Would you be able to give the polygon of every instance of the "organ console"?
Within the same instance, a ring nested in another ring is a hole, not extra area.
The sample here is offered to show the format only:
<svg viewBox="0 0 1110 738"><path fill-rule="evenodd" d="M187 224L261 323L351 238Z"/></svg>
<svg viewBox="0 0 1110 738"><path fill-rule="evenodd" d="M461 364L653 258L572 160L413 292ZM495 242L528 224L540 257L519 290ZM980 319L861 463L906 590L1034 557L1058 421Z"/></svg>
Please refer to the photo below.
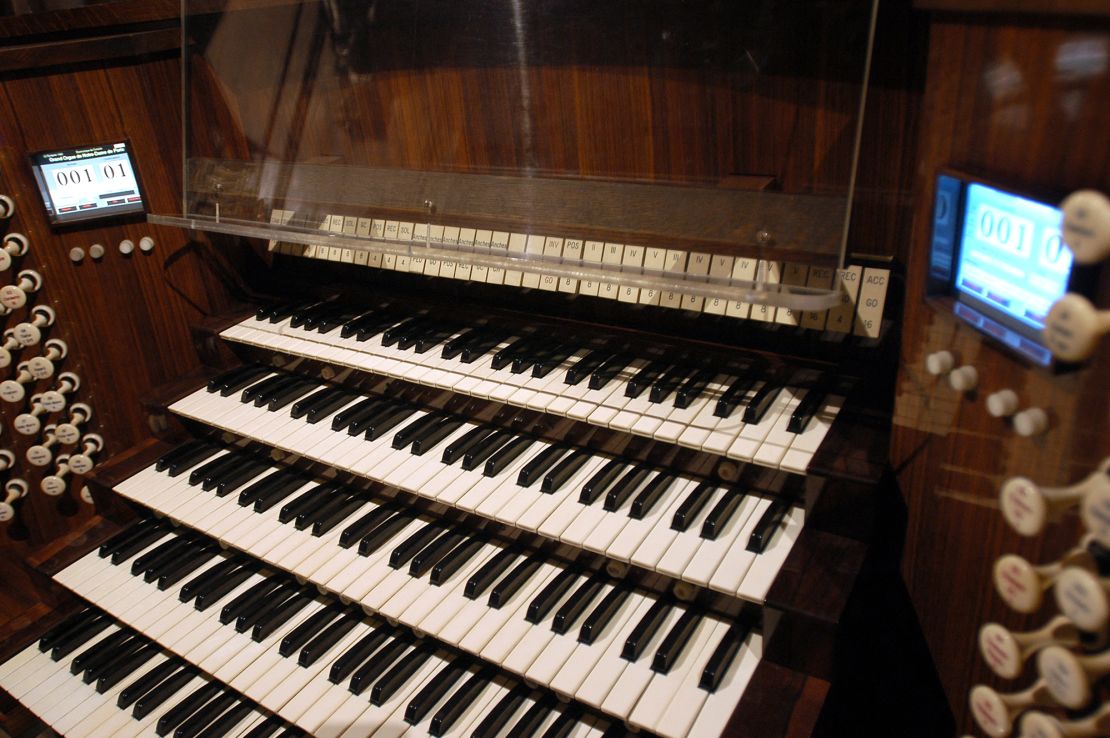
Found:
<svg viewBox="0 0 1110 738"><path fill-rule="evenodd" d="M1020 1L539 3L274 0L120 0L84 5L52 1L1 8L0 128L0 269L19 270L0 291L7 317L0 359L2 478L0 590L0 725L14 735L42 722L61 735L290 736L778 736L1101 735L1106 732L1107 498L1106 275L1110 178L1101 134L1110 84L1107 12L1068 0L1032 12Z"/></svg>

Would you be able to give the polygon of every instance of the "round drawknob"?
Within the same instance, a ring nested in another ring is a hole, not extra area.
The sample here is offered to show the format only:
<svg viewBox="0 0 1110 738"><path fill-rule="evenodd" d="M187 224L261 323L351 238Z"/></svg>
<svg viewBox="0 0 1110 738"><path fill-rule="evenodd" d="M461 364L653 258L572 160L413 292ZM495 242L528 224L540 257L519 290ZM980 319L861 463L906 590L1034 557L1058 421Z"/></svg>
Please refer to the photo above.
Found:
<svg viewBox="0 0 1110 738"><path fill-rule="evenodd" d="M5 498L0 504L0 521L4 522L12 520L15 515L15 511L14 504L16 500L26 495L29 488L25 479L10 479L4 486Z"/></svg>
<svg viewBox="0 0 1110 738"><path fill-rule="evenodd" d="M32 445L27 449L26 454L27 461L34 466L41 467L49 465L53 459L53 454L52 447L58 442L54 431L55 425L48 425L45 429L44 438L42 443Z"/></svg>
<svg viewBox="0 0 1110 738"><path fill-rule="evenodd" d="M1090 632L1100 632L1104 627L1110 614L1110 601L1107 596L1107 583L1087 570L1076 568L1068 568L1058 577L1055 588L1055 599L1060 611L1076 624L1081 629Z"/></svg>
<svg viewBox="0 0 1110 738"><path fill-rule="evenodd" d="M973 366L969 365L965 365L951 371L948 376L949 385L953 389L960 392L968 392L974 389L978 384L979 378L977 369Z"/></svg>
<svg viewBox="0 0 1110 738"><path fill-rule="evenodd" d="M0 449L0 471L9 469L15 464L15 454L11 451L7 449Z"/></svg>
<svg viewBox="0 0 1110 738"><path fill-rule="evenodd" d="M40 483L41 490L48 496L60 496L66 491L67 485L65 478L69 472L68 461L70 456L66 455L58 456L56 473L52 475L48 475L43 478Z"/></svg>
<svg viewBox="0 0 1110 738"><path fill-rule="evenodd" d="M1014 477L1007 480L1000 489L1000 505L1003 516L1014 530L1024 536L1037 535L1042 531L1050 515L1081 503L1089 495L1110 488L1110 475L1100 470L1089 475L1082 481L1069 487L1043 488L1025 477Z"/></svg>
<svg viewBox="0 0 1110 738"><path fill-rule="evenodd" d="M981 655L986 663L995 673L1004 678L1011 679L1019 675L1027 658L1048 645L1076 645L1079 641L1079 632L1073 623L1065 616L1056 616L1042 627L1034 631L1015 633L996 623L987 623L980 629L978 641Z"/></svg>
<svg viewBox="0 0 1110 738"><path fill-rule="evenodd" d="M978 685L971 690L969 701L973 717L982 731L993 738L1007 738L1011 733L1014 718L1017 714L1030 707L1052 705L1051 697L1043 681L1037 681L1027 689L1019 693L1001 694L986 685Z"/></svg>
<svg viewBox="0 0 1110 738"><path fill-rule="evenodd" d="M22 270L17 276L19 281L15 284L7 285L0 289L0 304L12 310L20 308L26 304L28 293L36 292L42 287L42 276L34 270Z"/></svg>
<svg viewBox="0 0 1110 738"><path fill-rule="evenodd" d="M12 329L14 338L24 347L38 344L42 339L41 329L53 325L56 319L56 314L52 307L40 305L33 308L31 312L32 320L18 324Z"/></svg>
<svg viewBox="0 0 1110 738"><path fill-rule="evenodd" d="M22 256L26 254L29 247L29 243L27 237L20 233L13 232L6 235L3 240L3 245L0 249L0 271L5 271L11 268L13 261L13 257Z"/></svg>
<svg viewBox="0 0 1110 738"><path fill-rule="evenodd" d="M152 251L155 247L154 239L148 236L145 236L140 239L139 246L140 250L144 253L148 253Z"/></svg>
<svg viewBox="0 0 1110 738"><path fill-rule="evenodd" d="M92 493L90 489L87 485L83 485L80 491L80 496L82 501L86 503L91 505L95 503Z"/></svg>
<svg viewBox="0 0 1110 738"><path fill-rule="evenodd" d="M1110 199L1098 191L1092 190L1081 190L1072 194L1061 203L1062 217L1062 237L1064 242L1073 253L1077 264L1095 264L1110 255Z"/></svg>
<svg viewBox="0 0 1110 738"><path fill-rule="evenodd" d="M42 394L41 402L48 412L59 412L65 408L67 401L65 395L80 388L80 378L71 372L64 372L59 375L59 384L55 389L47 391ZM3 397L3 383L0 383L0 397Z"/></svg>
<svg viewBox="0 0 1110 738"><path fill-rule="evenodd" d="M105 248L102 244L94 243L89 248L89 256L95 260L101 259L105 253Z"/></svg>
<svg viewBox="0 0 1110 738"><path fill-rule="evenodd" d="M996 562L993 569L993 578L996 589L1004 601L1014 610L1024 613L1034 613L1041 605L1044 591L1053 585L1058 577L1067 567L1074 566L1093 571L1096 567L1093 556L1085 547L1081 546L1067 552L1059 561L1035 567L1023 557L1013 554L1002 555Z"/></svg>
<svg viewBox="0 0 1110 738"><path fill-rule="evenodd" d="M951 372L955 365L955 356L949 351L943 350L929 354L926 358L926 369L930 374L938 376Z"/></svg>
<svg viewBox="0 0 1110 738"><path fill-rule="evenodd" d="M1068 293L1059 299L1049 311L1045 321L1044 336L1046 344L1054 356L1065 361L1075 362L1084 360L1092 354L1101 336L1110 330L1110 311L1098 311L1088 299L1075 293Z"/></svg>
<svg viewBox="0 0 1110 738"><path fill-rule="evenodd" d="M1017 410L1019 406L1019 399L1017 394L1013 390L1007 389L1003 389L989 395L986 399L986 406L989 414L993 417L999 418L1012 416Z"/></svg>
<svg viewBox="0 0 1110 738"><path fill-rule="evenodd" d="M68 463L69 468L75 473L81 475L86 474L94 468L95 462L92 457L103 449L104 441L103 437L98 434L90 433L82 438L82 447L81 451L70 456Z"/></svg>
<svg viewBox="0 0 1110 738"><path fill-rule="evenodd" d="M1110 705L1104 705L1098 711L1079 720L1067 721L1040 711L1029 711L1021 718L1019 738L1099 738L1110 734Z"/></svg>
<svg viewBox="0 0 1110 738"><path fill-rule="evenodd" d="M1042 434L1048 429L1049 421L1047 414L1043 409L1034 407L1021 411L1013 416L1013 426L1016 433L1021 436L1026 437L1030 437Z"/></svg>
<svg viewBox="0 0 1110 738"><path fill-rule="evenodd" d="M1091 685L1110 671L1110 653L1081 657L1060 646L1050 646L1041 651L1037 658L1037 667L1048 689L1057 702L1067 708L1079 709L1089 704L1093 696Z"/></svg>
<svg viewBox="0 0 1110 738"><path fill-rule="evenodd" d="M11 197L0 194L0 219L7 219L11 218L15 211L15 204Z"/></svg>
<svg viewBox="0 0 1110 738"><path fill-rule="evenodd" d="M75 403L71 409L71 414L68 422L58 424L55 433L59 443L70 445L77 443L81 433L80 426L87 422L92 416L92 408L84 403Z"/></svg>
<svg viewBox="0 0 1110 738"><path fill-rule="evenodd" d="M130 255L134 250L135 246L133 242L129 239L121 240L118 247L121 254L126 255Z"/></svg>

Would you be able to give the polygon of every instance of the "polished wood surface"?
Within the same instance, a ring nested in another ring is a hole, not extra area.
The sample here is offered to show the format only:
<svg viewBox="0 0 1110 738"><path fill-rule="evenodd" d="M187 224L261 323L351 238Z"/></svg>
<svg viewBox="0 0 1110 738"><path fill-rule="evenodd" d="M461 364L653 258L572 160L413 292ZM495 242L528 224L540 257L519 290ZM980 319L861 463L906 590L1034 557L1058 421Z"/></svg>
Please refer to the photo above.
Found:
<svg viewBox="0 0 1110 738"><path fill-rule="evenodd" d="M1045 16L1073 15L1086 16L1110 16L1110 7L1102 0L914 0L914 6L928 10L938 10L962 13L1018 13Z"/></svg>
<svg viewBox="0 0 1110 738"><path fill-rule="evenodd" d="M1110 112L1110 73L1103 62L1110 51L1110 27L1077 20L1042 25L937 15L930 27L929 73L926 92L900 370L895 409L892 459L909 513L902 570L948 697L963 729L971 729L966 707L968 687L983 680L1008 692L1026 687L1030 678L1004 682L992 677L977 653L976 630L990 619L1017 628L1044 623L1056 609L1051 603L1027 619L1010 612L993 590L989 572L999 554L1017 552L1035 563L1052 561L1077 542L1079 527L1073 513L1038 538L1024 540L1008 529L999 512L997 498L1000 483L1012 475L1025 475L1043 485L1068 484L1086 476L1110 450L1108 427L1110 347L1105 340L1094 357L1077 371L1059 374L1027 366L943 310L924 301L934 176L943 166L983 173L1017 188L1065 194L1081 186L1110 191L1110 141L1105 134ZM1043 406L1052 418L1051 430L1037 438L1018 438L1006 420L989 417L983 402L988 394L1008 386L1020 395L1022 407ZM964 397L924 371L925 356L945 348L979 369L979 389ZM1104 265L1099 305L1110 307L1110 282Z"/></svg>

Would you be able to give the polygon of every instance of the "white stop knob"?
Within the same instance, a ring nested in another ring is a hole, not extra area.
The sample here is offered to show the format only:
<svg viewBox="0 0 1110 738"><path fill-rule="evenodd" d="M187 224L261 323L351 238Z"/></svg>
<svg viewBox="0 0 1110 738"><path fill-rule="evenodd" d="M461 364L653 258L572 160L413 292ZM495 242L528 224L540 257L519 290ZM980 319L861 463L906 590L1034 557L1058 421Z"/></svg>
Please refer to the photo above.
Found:
<svg viewBox="0 0 1110 738"><path fill-rule="evenodd" d="M81 475L86 474L94 468L95 463L91 457L85 454L72 454L68 462L69 468L75 473Z"/></svg>
<svg viewBox="0 0 1110 738"><path fill-rule="evenodd" d="M27 368L33 377L40 380L50 378L54 373L54 363L42 355L31 359L27 363Z"/></svg>
<svg viewBox="0 0 1110 738"><path fill-rule="evenodd" d="M0 304L12 310L20 308L26 304L27 300L27 294L18 285L7 285L0 289Z"/></svg>
<svg viewBox="0 0 1110 738"><path fill-rule="evenodd" d="M26 456L28 462L37 467L43 467L49 465L53 459L51 451L45 445L36 444L27 449Z"/></svg>
<svg viewBox="0 0 1110 738"><path fill-rule="evenodd" d="M969 365L965 365L951 371L948 376L949 385L953 389L960 392L968 392L974 389L978 385L979 377L977 369L973 366Z"/></svg>
<svg viewBox="0 0 1110 738"><path fill-rule="evenodd" d="M10 366L12 358L10 351L7 349L0 347L0 368L5 368Z"/></svg>
<svg viewBox="0 0 1110 738"><path fill-rule="evenodd" d="M13 261L11 254L4 250L0 249L0 271L6 271L11 268Z"/></svg>
<svg viewBox="0 0 1110 738"><path fill-rule="evenodd" d="M1106 258L1110 253L1110 199L1098 191L1092 190L1080 190L1067 197L1060 206L1063 214L1062 225L1062 236L1065 243L1073 252L1076 262L1082 264L1094 264Z"/></svg>
<svg viewBox="0 0 1110 738"><path fill-rule="evenodd" d="M104 256L105 252L105 247L101 244L95 243L90 246L89 251L89 255L95 260L99 260Z"/></svg>
<svg viewBox="0 0 1110 738"><path fill-rule="evenodd" d="M145 236L140 239L139 246L140 250L144 253L148 253L152 251L155 247L155 243L153 239L149 236Z"/></svg>
<svg viewBox="0 0 1110 738"><path fill-rule="evenodd" d="M1048 429L1049 421L1047 414L1042 408L1029 408L1018 413L1013 416L1013 424L1015 432L1019 435L1025 437L1030 437L1039 435L1043 433Z"/></svg>
<svg viewBox="0 0 1110 738"><path fill-rule="evenodd" d="M1089 357L1094 351L1100 337L1110 330L1110 311L1098 311L1088 299L1075 293L1068 293L1058 300L1049 311L1045 321L1044 336L1046 344L1056 357L1065 361L1080 361Z"/></svg>
<svg viewBox="0 0 1110 738"><path fill-rule="evenodd" d="M66 491L66 483L61 477L54 475L48 475L42 479L40 486L43 492L49 496L60 496Z"/></svg>
<svg viewBox="0 0 1110 738"><path fill-rule="evenodd" d="M59 443L66 445L74 444L78 442L80 435L80 431L78 427L70 423L60 423L55 430L55 436Z"/></svg>
<svg viewBox="0 0 1110 738"><path fill-rule="evenodd" d="M38 417L29 413L24 413L17 416L13 423L15 430L22 435L37 435L41 428L41 423Z"/></svg>
<svg viewBox="0 0 1110 738"><path fill-rule="evenodd" d="M118 247L121 254L126 255L133 253L135 246L133 242L129 239L125 239L120 242Z"/></svg>
<svg viewBox="0 0 1110 738"><path fill-rule="evenodd" d="M1110 616L1110 607L1105 586L1097 576L1086 570L1077 568L1067 568L1057 580L1054 591L1056 602L1061 612L1065 615L1081 629L1090 632L1100 632Z"/></svg>
<svg viewBox="0 0 1110 738"><path fill-rule="evenodd" d="M7 402L12 403L21 402L24 398L25 394L25 390L22 384L13 380L6 380L0 383L0 398Z"/></svg>
<svg viewBox="0 0 1110 738"><path fill-rule="evenodd" d="M51 390L43 393L41 400L41 404L50 413L59 412L65 408L66 404L66 400L65 395L54 390ZM0 397L3 397L4 383L0 383Z"/></svg>
<svg viewBox="0 0 1110 738"><path fill-rule="evenodd" d="M0 502L0 522L8 522L14 518L14 507L10 504L6 502Z"/></svg>
<svg viewBox="0 0 1110 738"><path fill-rule="evenodd" d="M1005 389L990 394L986 399L986 406L989 414L993 417L999 418L1012 416L1017 410L1019 405L1019 398L1013 390Z"/></svg>
<svg viewBox="0 0 1110 738"><path fill-rule="evenodd" d="M83 502L90 504L94 504L94 500L90 488L87 486L82 486L80 492L80 496Z"/></svg>
<svg viewBox="0 0 1110 738"><path fill-rule="evenodd" d="M931 374L937 376L946 374L952 370L955 365L955 357L951 352L944 350L929 354L926 358L926 370Z"/></svg>

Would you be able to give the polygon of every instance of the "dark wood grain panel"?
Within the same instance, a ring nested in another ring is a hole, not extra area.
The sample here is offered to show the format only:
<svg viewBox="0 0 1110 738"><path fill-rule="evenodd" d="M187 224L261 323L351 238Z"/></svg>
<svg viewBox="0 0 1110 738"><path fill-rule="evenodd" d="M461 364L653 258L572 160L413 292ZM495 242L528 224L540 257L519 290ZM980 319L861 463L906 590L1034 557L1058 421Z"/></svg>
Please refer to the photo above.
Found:
<svg viewBox="0 0 1110 738"><path fill-rule="evenodd" d="M1110 16L1110 8L1101 0L914 0L914 6L922 9L964 13L996 13L1011 14L1016 13L1045 16L1075 15L1086 16Z"/></svg>
<svg viewBox="0 0 1110 738"><path fill-rule="evenodd" d="M1079 48L1110 49L1110 29L1104 24L1058 21L1047 26L1010 24L1001 19L936 17L930 28L929 78L926 93L901 363L895 410L892 457L909 513L902 571L959 726L970 729L966 708L967 688L982 680L1015 691L1028 680L1003 683L991 677L977 653L975 633L983 621L996 620L1018 629L1046 621L1055 607L1049 604L1033 617L1019 617L1006 609L990 584L991 565L1001 553L1016 552L1037 563L1051 560L1076 543L1078 526L1071 516L1036 539L1021 539L1004 524L996 504L999 484L1011 475L1025 475L1047 486L1082 479L1109 451L1106 409L1110 404L1105 378L1110 365L1110 346L1104 345L1080 371L1060 375L1027 366L990 343L953 316L924 303L923 284L927 266L933 179L939 168L952 166L990 174L1017 187L1065 193L1080 186L1110 190L1110 146L1104 133L1110 110L1110 76L1104 66L1079 64L1076 74L1061 74L1059 65ZM1006 387L1016 390L1023 406L1044 406L1053 418L1048 434L1031 440L1016 436L1005 420L988 417L983 404L987 394ZM941 349L953 350L962 362L977 365L981 379L978 391L963 397L923 370L926 354ZM1110 305L1105 279L1099 304Z"/></svg>

